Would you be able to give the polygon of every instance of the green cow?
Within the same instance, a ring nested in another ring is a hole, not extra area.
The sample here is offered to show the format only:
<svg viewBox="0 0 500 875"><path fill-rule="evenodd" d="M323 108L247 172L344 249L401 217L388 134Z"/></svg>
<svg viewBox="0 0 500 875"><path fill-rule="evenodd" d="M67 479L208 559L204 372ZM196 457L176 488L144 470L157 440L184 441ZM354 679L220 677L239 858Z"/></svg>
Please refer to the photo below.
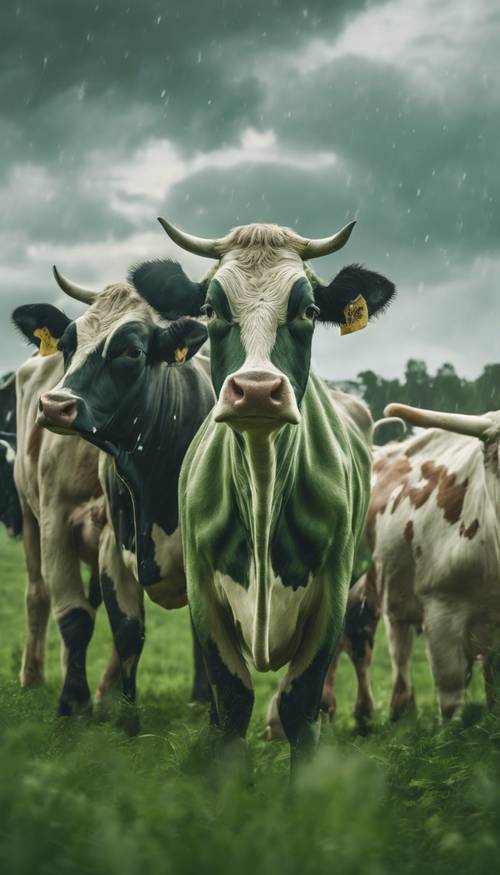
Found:
<svg viewBox="0 0 500 875"><path fill-rule="evenodd" d="M344 268L329 285L322 285L305 261L337 250L348 241L354 222L324 240L306 240L287 228L259 223L236 228L220 241L197 239L160 220L170 237L188 251L217 259L217 264L199 284L190 281L175 261L147 262L133 269L132 280L140 294L167 319L205 313L210 338L212 378L218 401L196 435L186 455L180 478L180 515L192 621L201 644L213 693L212 720L229 739L245 736L254 701L249 665L260 671L276 670L288 663L288 671L279 688L278 713L291 748L291 767L312 754L317 743L323 682L342 627L355 550L363 530L370 489L372 419L363 404L339 392L333 396L323 382L309 370L314 321L340 325L342 334L359 329L388 305L395 291L392 281L356 265Z"/></svg>

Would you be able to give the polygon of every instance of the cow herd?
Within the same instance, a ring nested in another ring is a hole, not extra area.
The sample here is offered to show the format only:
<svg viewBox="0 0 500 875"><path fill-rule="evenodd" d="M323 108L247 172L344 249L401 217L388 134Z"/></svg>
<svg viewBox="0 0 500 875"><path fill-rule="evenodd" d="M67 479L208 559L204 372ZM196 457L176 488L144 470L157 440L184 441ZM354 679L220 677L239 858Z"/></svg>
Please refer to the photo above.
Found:
<svg viewBox="0 0 500 875"><path fill-rule="evenodd" d="M354 222L329 238L311 240L276 225L255 224L239 227L216 241L193 237L160 219L168 236L184 250L213 259L214 265L199 283L190 280L176 261L156 260L133 266L128 278L97 293L73 284L53 268L61 291L87 305L75 321L50 304L28 304L15 309L12 321L38 351L0 385L0 518L13 536L22 531L27 571L27 634L21 670L23 687L43 683L47 626L51 608L61 635L63 676L58 713L68 716L91 708L85 661L99 603L104 601L113 638L110 659L96 692L98 700L118 685L127 703L135 703L137 670L145 639L144 592L162 608L173 609L189 604L194 652L193 700L210 703L210 719L228 744L245 736L254 704L251 672L288 668L268 709L267 737L284 735L290 744L292 770L312 755L318 740L320 711L333 713L335 669L340 652L346 649L356 669L359 687L354 716L362 726L373 716L370 667L377 622L384 615L393 665L391 716L395 720L414 704L410 663L413 632L424 630L442 716L459 715L474 660L482 660L488 705L496 705L497 633L500 627L499 412L476 417L419 410L394 403L387 412L426 430L401 442L374 448L372 416L361 400L331 389L309 369L315 322L339 326L341 336L361 329L389 306L396 290L388 278L357 265L345 266L330 283L321 282L309 262L336 251L348 241ZM371 559L367 572L357 581L352 576L358 555L369 547ZM89 567L89 585L83 585L81 562ZM209 339L209 358L199 351Z"/></svg>

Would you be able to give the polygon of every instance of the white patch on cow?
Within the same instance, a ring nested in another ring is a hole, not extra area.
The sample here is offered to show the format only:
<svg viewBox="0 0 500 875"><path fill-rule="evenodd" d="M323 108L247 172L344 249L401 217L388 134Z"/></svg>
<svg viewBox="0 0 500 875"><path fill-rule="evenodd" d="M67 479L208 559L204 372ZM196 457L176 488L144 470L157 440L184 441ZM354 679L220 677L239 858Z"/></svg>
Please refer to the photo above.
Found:
<svg viewBox="0 0 500 875"><path fill-rule="evenodd" d="M127 570L138 580L138 568L137 557L135 552L129 550L123 546L121 546L121 554L123 562Z"/></svg>
<svg viewBox="0 0 500 875"><path fill-rule="evenodd" d="M280 577L274 575L269 571L269 582L268 610L269 618L269 659L270 667L275 670L288 662L297 648L304 624L308 616L312 597L311 575L307 587L300 587L295 590L291 587L284 586ZM229 608L235 625L240 631L245 658L252 662L252 647L257 597L255 575L251 574L248 590L228 575L216 572L214 582L219 602Z"/></svg>
<svg viewBox="0 0 500 875"><path fill-rule="evenodd" d="M155 522L152 528L152 537L155 549L155 560L161 571L162 578L168 580L168 585L172 592L185 591L185 579L183 563L182 545L180 531L178 527L171 535L167 535Z"/></svg>
<svg viewBox="0 0 500 875"><path fill-rule="evenodd" d="M220 245L223 255L219 266L212 275L220 284L226 294L234 319L240 326L242 343L247 357L245 367L273 367L270 362L270 355L275 342L278 325L285 322L290 291L295 282L306 275L303 261L299 254L300 238L291 230L272 225L256 224L233 229Z"/></svg>
<svg viewBox="0 0 500 875"><path fill-rule="evenodd" d="M5 455L6 460L9 464L13 464L15 460L15 453L14 451L8 442L4 440L0 440L0 444L6 448L6 457Z"/></svg>

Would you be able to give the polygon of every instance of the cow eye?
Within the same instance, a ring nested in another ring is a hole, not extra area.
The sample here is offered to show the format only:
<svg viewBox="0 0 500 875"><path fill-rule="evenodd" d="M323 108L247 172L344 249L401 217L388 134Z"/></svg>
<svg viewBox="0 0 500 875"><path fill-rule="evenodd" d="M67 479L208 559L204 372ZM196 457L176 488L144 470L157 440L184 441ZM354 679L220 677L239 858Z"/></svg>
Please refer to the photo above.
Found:
<svg viewBox="0 0 500 875"><path fill-rule="evenodd" d="M318 307L314 305L309 305L304 311L304 316L309 319L313 321L316 319L320 312Z"/></svg>
<svg viewBox="0 0 500 875"><path fill-rule="evenodd" d="M216 315L214 309L211 305L207 303L201 307L201 312L206 318L210 320L211 319Z"/></svg>
<svg viewBox="0 0 500 875"><path fill-rule="evenodd" d="M124 357L132 359L138 359L142 355L143 351L140 347L130 346L125 349L120 355L119 357Z"/></svg>

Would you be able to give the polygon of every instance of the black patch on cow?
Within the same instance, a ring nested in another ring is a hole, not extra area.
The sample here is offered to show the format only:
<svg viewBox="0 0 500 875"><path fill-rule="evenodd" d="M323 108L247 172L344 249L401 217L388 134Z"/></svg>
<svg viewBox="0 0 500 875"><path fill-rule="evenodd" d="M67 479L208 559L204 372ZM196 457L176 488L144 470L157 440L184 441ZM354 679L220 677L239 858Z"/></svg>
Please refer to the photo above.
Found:
<svg viewBox="0 0 500 875"><path fill-rule="evenodd" d="M309 758L314 751L317 739L316 726L320 711L324 680L335 649L336 641L332 640L319 648L310 664L300 676L292 680L288 688L281 692L278 703L278 710L285 734L290 744L291 750L291 766L293 771L300 761Z"/></svg>
<svg viewBox="0 0 500 875"><path fill-rule="evenodd" d="M16 433L16 381L14 372L9 372L0 377L0 430L5 432L10 435Z"/></svg>
<svg viewBox="0 0 500 875"><path fill-rule="evenodd" d="M58 345L58 349L62 352L64 361L64 368L67 369L76 350L77 344L77 331L75 322L70 322L60 339Z"/></svg>
<svg viewBox="0 0 500 875"><path fill-rule="evenodd" d="M342 269L332 281L326 286L319 284L314 287L314 297L319 310L318 321L338 325L345 322L344 308L359 295L363 296L367 303L369 318L380 315L386 310L394 296L396 291L394 283L381 274L366 269L360 265L353 264Z"/></svg>
<svg viewBox="0 0 500 875"><path fill-rule="evenodd" d="M187 276L179 263L169 259L158 259L145 262L130 269L128 279L138 292L155 310L168 319L177 319L182 316L198 316L205 299L206 289L206 284L193 282Z"/></svg>
<svg viewBox="0 0 500 875"><path fill-rule="evenodd" d="M139 660L143 649L145 638L145 626L143 617L139 616L128 617L119 607L112 579L106 573L102 573L100 577L103 596L111 627L116 650L119 659L122 678L123 696L131 702L135 702L136 696L136 677Z"/></svg>
<svg viewBox="0 0 500 875"><path fill-rule="evenodd" d="M86 675L86 656L87 648L92 636L94 627L94 620L84 608L73 608L65 616L58 620L60 632L67 649L67 669L58 709L59 716L68 716L86 709L90 708L90 692Z"/></svg>
<svg viewBox="0 0 500 875"><path fill-rule="evenodd" d="M254 702L254 692L245 685L238 675L231 673L221 657L217 646L211 637L203 646L203 653L210 683L216 690L216 708L212 708L211 721L220 728L226 737L244 737L250 720Z"/></svg>

